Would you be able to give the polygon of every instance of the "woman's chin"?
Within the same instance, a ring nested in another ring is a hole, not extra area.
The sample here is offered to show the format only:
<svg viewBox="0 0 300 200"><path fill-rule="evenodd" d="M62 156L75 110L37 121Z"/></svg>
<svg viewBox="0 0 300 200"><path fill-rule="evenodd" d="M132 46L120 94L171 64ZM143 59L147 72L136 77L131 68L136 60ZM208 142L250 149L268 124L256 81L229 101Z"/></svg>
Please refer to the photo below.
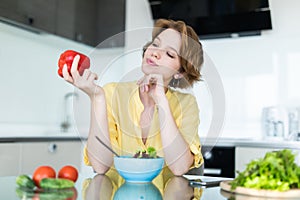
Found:
<svg viewBox="0 0 300 200"><path fill-rule="evenodd" d="M155 65L156 66L152 65L149 65L147 64L142 66L142 70L144 74L160 74L162 73L161 68L162 70L162 67Z"/></svg>

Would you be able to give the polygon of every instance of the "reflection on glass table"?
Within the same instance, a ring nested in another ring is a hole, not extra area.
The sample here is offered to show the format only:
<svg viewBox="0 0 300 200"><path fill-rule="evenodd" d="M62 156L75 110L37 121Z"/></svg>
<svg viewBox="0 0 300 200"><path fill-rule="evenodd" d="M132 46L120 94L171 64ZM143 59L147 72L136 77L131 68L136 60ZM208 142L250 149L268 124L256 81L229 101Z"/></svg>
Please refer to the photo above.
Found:
<svg viewBox="0 0 300 200"><path fill-rule="evenodd" d="M237 194L223 191L219 186L207 187L200 187L192 186L187 178L174 176L169 174L161 174L150 183L130 183L126 182L117 173L102 175L98 174L91 177L80 174L74 188L67 190L58 192L40 191L22 191L20 192L16 184L16 176L6 177L0 177L0 199L17 200L24 199L28 200L33 199L37 200L46 199L65 200L63 199L72 200L105 200L124 199L128 200L147 199L153 199L157 200L161 199L166 200L226 200L266 200L268 198ZM199 176L194 178L204 178ZM272 200L276 200L273 197Z"/></svg>
<svg viewBox="0 0 300 200"><path fill-rule="evenodd" d="M122 199L132 200L141 199L150 199L157 200L164 199L168 200L179 199L185 200L196 199L200 199L202 188L194 188L190 187L188 180L183 177L176 177L174 176L168 179L161 185L155 185L155 182L143 183L134 183L126 182L118 177L115 176L110 178L109 176L105 175L96 175L95 177L87 179L83 182L82 195L85 200L111 199L115 200Z"/></svg>
<svg viewBox="0 0 300 200"><path fill-rule="evenodd" d="M126 199L141 199L158 200L162 200L162 196L160 192L156 186L152 183L135 183L125 182L121 187L117 189L116 193L114 195L113 200L123 200L126 196Z"/></svg>

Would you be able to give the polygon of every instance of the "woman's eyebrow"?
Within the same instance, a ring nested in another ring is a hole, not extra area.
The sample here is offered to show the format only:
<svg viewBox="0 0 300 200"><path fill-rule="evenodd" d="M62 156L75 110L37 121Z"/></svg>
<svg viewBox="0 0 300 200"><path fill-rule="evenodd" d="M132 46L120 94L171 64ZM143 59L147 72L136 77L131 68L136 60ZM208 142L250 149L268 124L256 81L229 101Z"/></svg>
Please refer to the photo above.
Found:
<svg viewBox="0 0 300 200"><path fill-rule="evenodd" d="M174 51L175 51L178 56L179 54L176 48L173 47L169 45L167 45L167 48L169 48ZM161 41L160 37L158 36L154 39L156 39L160 41Z"/></svg>

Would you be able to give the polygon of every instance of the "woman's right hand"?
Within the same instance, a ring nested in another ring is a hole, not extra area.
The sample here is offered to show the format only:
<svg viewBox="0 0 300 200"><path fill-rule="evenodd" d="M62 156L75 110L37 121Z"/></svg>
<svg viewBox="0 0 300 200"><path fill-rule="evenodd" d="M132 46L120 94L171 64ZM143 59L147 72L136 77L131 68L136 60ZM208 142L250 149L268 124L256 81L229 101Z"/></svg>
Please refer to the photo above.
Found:
<svg viewBox="0 0 300 200"><path fill-rule="evenodd" d="M100 96L104 94L103 88L97 85L96 85L94 81L98 79L98 78L97 74L92 72L88 69L85 69L81 77L80 73L79 75L78 67L78 63L80 59L80 55L76 55L73 60L70 73L68 72L67 65L65 64L62 71L63 73L63 77L66 81L70 83L84 92L91 98L100 95Z"/></svg>

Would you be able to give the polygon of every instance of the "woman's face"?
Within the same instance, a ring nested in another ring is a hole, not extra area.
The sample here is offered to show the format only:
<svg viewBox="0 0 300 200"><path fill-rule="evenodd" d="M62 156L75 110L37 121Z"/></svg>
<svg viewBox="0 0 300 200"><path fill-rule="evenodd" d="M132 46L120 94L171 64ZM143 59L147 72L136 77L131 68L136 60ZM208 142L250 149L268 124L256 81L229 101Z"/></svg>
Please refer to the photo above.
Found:
<svg viewBox="0 0 300 200"><path fill-rule="evenodd" d="M179 54L181 43L181 37L180 33L170 28L165 30L159 34L145 51L142 63L142 70L145 75L152 74L162 74L165 84L168 84L176 73L177 73L180 68L180 59Z"/></svg>

